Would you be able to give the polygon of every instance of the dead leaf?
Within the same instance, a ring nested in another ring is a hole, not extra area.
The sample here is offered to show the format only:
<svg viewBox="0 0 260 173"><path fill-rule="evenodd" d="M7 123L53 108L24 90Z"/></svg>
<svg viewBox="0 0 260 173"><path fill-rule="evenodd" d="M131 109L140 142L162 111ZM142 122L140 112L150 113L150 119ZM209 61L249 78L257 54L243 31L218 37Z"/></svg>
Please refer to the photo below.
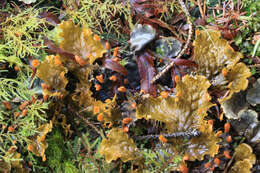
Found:
<svg viewBox="0 0 260 173"><path fill-rule="evenodd" d="M141 90L143 90L147 93L151 94L154 97L156 97L156 87L155 85L151 83L151 81L156 74L155 71L153 60L151 56L148 52L145 52L143 53L137 57L137 62L140 76L141 80Z"/></svg>

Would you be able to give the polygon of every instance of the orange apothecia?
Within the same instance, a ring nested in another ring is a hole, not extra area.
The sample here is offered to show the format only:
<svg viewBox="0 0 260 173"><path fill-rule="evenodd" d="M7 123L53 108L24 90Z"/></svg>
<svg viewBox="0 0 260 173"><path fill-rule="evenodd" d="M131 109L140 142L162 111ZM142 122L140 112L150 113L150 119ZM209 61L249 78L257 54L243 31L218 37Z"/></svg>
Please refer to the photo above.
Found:
<svg viewBox="0 0 260 173"><path fill-rule="evenodd" d="M23 101L19 107L20 110L23 110L29 103L29 101L24 101L24 103Z"/></svg>
<svg viewBox="0 0 260 173"><path fill-rule="evenodd" d="M5 102L2 102L5 108L9 110L11 110L12 106L11 108L11 103L7 101L3 101Z"/></svg>
<svg viewBox="0 0 260 173"><path fill-rule="evenodd" d="M48 97L48 95L46 94L43 95L43 100L46 101L47 101Z"/></svg>
<svg viewBox="0 0 260 173"><path fill-rule="evenodd" d="M208 162L204 164L204 167L207 168L211 167L211 163L209 162Z"/></svg>
<svg viewBox="0 0 260 173"><path fill-rule="evenodd" d="M80 56L75 55L75 59L77 63L81 66L84 66L86 63L85 59L84 61Z"/></svg>
<svg viewBox="0 0 260 173"><path fill-rule="evenodd" d="M225 158L230 159L231 159L231 157L229 151L225 150L223 154L224 154Z"/></svg>
<svg viewBox="0 0 260 173"><path fill-rule="evenodd" d="M137 105L136 102L133 102L131 105L131 107L135 109Z"/></svg>
<svg viewBox="0 0 260 173"><path fill-rule="evenodd" d="M230 128L230 123L226 122L228 123L225 123L224 128L224 132L227 133L229 132Z"/></svg>
<svg viewBox="0 0 260 173"><path fill-rule="evenodd" d="M46 160L46 156L44 154L42 157L42 161L45 162Z"/></svg>
<svg viewBox="0 0 260 173"><path fill-rule="evenodd" d="M182 95L180 91L176 93L176 97L180 97Z"/></svg>
<svg viewBox="0 0 260 173"><path fill-rule="evenodd" d="M93 109L93 114L95 114L99 113L100 110L98 106L94 106Z"/></svg>
<svg viewBox="0 0 260 173"><path fill-rule="evenodd" d="M117 47L114 49L113 56L116 57L118 53L119 47Z"/></svg>
<svg viewBox="0 0 260 173"><path fill-rule="evenodd" d="M222 74L223 76L227 76L228 72L226 68L223 68L222 70Z"/></svg>
<svg viewBox="0 0 260 173"><path fill-rule="evenodd" d="M128 118L124 118L122 121L123 124L128 124L134 119L129 117Z"/></svg>
<svg viewBox="0 0 260 173"><path fill-rule="evenodd" d="M48 84L42 83L41 82L41 86L43 90L44 90L48 88L47 85Z"/></svg>
<svg viewBox="0 0 260 173"><path fill-rule="evenodd" d="M113 75L109 78L110 80L115 82L117 79L118 78L114 75Z"/></svg>
<svg viewBox="0 0 260 173"><path fill-rule="evenodd" d="M32 61L32 67L36 68L40 63L39 60L35 59Z"/></svg>
<svg viewBox="0 0 260 173"><path fill-rule="evenodd" d="M101 73L100 75L96 76L96 78L100 83L104 83L103 76Z"/></svg>
<svg viewBox="0 0 260 173"><path fill-rule="evenodd" d="M27 149L29 150L27 151L32 151L33 150L33 146L31 145L32 144L28 145Z"/></svg>
<svg viewBox="0 0 260 173"><path fill-rule="evenodd" d="M182 160L183 162L189 160L189 157L187 153L186 156L185 154Z"/></svg>
<svg viewBox="0 0 260 173"><path fill-rule="evenodd" d="M215 157L214 162L215 164L219 166L221 162L220 159L216 158Z"/></svg>
<svg viewBox="0 0 260 173"><path fill-rule="evenodd" d="M223 133L221 130L219 131L215 134L216 137L220 137Z"/></svg>
<svg viewBox="0 0 260 173"><path fill-rule="evenodd" d="M118 88L118 91L123 93L126 92L126 88L123 86L122 86Z"/></svg>
<svg viewBox="0 0 260 173"><path fill-rule="evenodd" d="M15 71L19 71L20 70L19 66L16 65L14 68Z"/></svg>
<svg viewBox="0 0 260 173"><path fill-rule="evenodd" d="M15 127L9 126L8 129L9 132L14 132L15 129L13 128Z"/></svg>
<svg viewBox="0 0 260 173"><path fill-rule="evenodd" d="M129 83L128 79L124 79L124 84L128 84Z"/></svg>
<svg viewBox="0 0 260 173"><path fill-rule="evenodd" d="M209 101L211 100L210 96L207 92L205 95L206 100Z"/></svg>
<svg viewBox="0 0 260 173"><path fill-rule="evenodd" d="M195 32L195 34L197 37L200 33L200 30L197 29Z"/></svg>
<svg viewBox="0 0 260 173"><path fill-rule="evenodd" d="M94 40L96 41L100 41L100 37L96 34L94 34Z"/></svg>
<svg viewBox="0 0 260 173"><path fill-rule="evenodd" d="M119 58L117 57L116 57L112 59L114 62L119 62Z"/></svg>
<svg viewBox="0 0 260 173"><path fill-rule="evenodd" d="M55 64L59 66L63 64L62 63L59 57L60 56L55 56Z"/></svg>
<svg viewBox="0 0 260 173"><path fill-rule="evenodd" d="M101 112L99 115L98 113L97 119L99 122L103 121L103 114Z"/></svg>
<svg viewBox="0 0 260 173"><path fill-rule="evenodd" d="M182 164L179 166L180 172L184 173L188 173L188 168L183 164Z"/></svg>
<svg viewBox="0 0 260 173"><path fill-rule="evenodd" d="M159 139L162 143L167 143L167 139L162 135L161 136L160 134Z"/></svg>
<svg viewBox="0 0 260 173"><path fill-rule="evenodd" d="M166 91L162 91L160 94L162 98L167 98L169 95L170 94Z"/></svg>
<svg viewBox="0 0 260 173"><path fill-rule="evenodd" d="M27 108L26 110L25 108L22 112L22 117L24 117L28 112Z"/></svg>
<svg viewBox="0 0 260 173"><path fill-rule="evenodd" d="M208 120L208 124L212 125L213 127L214 121L212 119L210 120Z"/></svg>
<svg viewBox="0 0 260 173"><path fill-rule="evenodd" d="M100 91L101 89L101 85L97 84L95 84L95 87L96 91Z"/></svg>
<svg viewBox="0 0 260 173"><path fill-rule="evenodd" d="M228 49L231 49L229 50L233 51L235 50L231 47L233 46L228 45Z"/></svg>
<svg viewBox="0 0 260 173"><path fill-rule="evenodd" d="M20 113L21 112L14 112L14 114L15 118L19 117Z"/></svg>
<svg viewBox="0 0 260 173"><path fill-rule="evenodd" d="M110 49L110 45L109 42L105 42L105 46L106 50L109 50Z"/></svg>
<svg viewBox="0 0 260 173"><path fill-rule="evenodd" d="M229 143L232 142L232 137L230 135L226 137L226 141Z"/></svg>
<svg viewBox="0 0 260 173"><path fill-rule="evenodd" d="M180 78L177 74L174 78L174 79L177 84L180 80Z"/></svg>
<svg viewBox="0 0 260 173"><path fill-rule="evenodd" d="M126 133L130 130L129 129L128 126L123 126L123 132Z"/></svg>

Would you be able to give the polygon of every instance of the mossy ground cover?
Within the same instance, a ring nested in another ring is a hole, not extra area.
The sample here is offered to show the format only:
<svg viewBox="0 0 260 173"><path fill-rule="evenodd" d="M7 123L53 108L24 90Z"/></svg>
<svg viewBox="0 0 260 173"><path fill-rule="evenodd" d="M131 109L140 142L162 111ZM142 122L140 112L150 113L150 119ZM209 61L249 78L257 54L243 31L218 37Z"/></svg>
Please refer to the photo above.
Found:
<svg viewBox="0 0 260 173"><path fill-rule="evenodd" d="M260 3L256 0L239 1L195 0L186 1L142 0L54 0L29 0L11 1L0 0L0 172L54 172L79 173L156 172L217 172L259 172L260 156L259 92L260 44Z"/></svg>

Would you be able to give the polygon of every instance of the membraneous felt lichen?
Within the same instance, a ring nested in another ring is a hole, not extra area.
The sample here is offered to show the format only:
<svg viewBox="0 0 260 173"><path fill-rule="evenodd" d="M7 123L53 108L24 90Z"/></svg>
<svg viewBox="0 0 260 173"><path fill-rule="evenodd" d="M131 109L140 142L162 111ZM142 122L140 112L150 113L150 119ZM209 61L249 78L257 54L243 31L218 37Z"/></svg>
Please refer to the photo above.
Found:
<svg viewBox="0 0 260 173"><path fill-rule="evenodd" d="M93 34L91 30L89 29L84 28L79 25L75 25L72 20L68 20L70 21L65 21L61 23L59 27L61 30L60 35L62 39L60 46L62 48L66 51L75 55L76 57L76 61L78 57L78 59L82 59L83 62L84 60L86 64L92 64L96 59L101 58L106 51L100 40L99 36Z"/></svg>
<svg viewBox="0 0 260 173"><path fill-rule="evenodd" d="M220 31L216 30L208 29L196 32L196 38L193 44L194 46L194 54L193 59L198 65L198 73L205 76L212 82L213 86L218 88L225 89L229 90L229 94L224 98L223 98L218 101L223 102L231 98L232 94L246 89L248 85L248 81L247 78L251 76L249 68L242 62L238 63L238 61L244 56L239 52L234 51L232 47L228 43L228 41L222 38Z"/></svg>
<svg viewBox="0 0 260 173"><path fill-rule="evenodd" d="M250 173L250 167L251 169L254 163L255 165L256 159L255 153L254 155L252 149L248 144L244 143L241 144L235 149L234 158L235 162L236 161L234 165L229 172L230 173L236 173L241 172L246 173Z"/></svg>
<svg viewBox="0 0 260 173"><path fill-rule="evenodd" d="M65 88L68 82L68 81L65 76L65 75L68 71L67 68L60 64L59 65L55 63L55 59L59 57L58 56L50 55L51 56L47 56L45 60L38 66L37 71L37 76L46 83L50 87L55 89L55 91L60 92L65 92ZM48 93L50 93L49 91ZM46 91L47 93L47 90Z"/></svg>
<svg viewBox="0 0 260 173"><path fill-rule="evenodd" d="M107 162L109 163L114 160L116 160L119 158L124 162L130 161L138 159L138 150L133 140L134 139L129 138L127 133L124 133L122 129L120 128L114 128L109 132L108 136L107 134L108 139L103 139L100 146L99 151L100 154L104 156Z"/></svg>
<svg viewBox="0 0 260 173"><path fill-rule="evenodd" d="M223 39L222 40L220 31L216 30L208 29L207 29L196 32L196 38L193 43L194 49L194 54L193 59L198 65L198 73L205 76L210 80L220 72L225 67L229 67L235 65L243 56L242 54L233 50L225 39Z"/></svg>
<svg viewBox="0 0 260 173"><path fill-rule="evenodd" d="M165 133L173 133L184 132L188 130L195 129L199 130L201 132L201 136L187 140L178 138L169 140L171 147L174 152L181 152L177 146L183 145L187 146L185 151L189 156L190 160L194 160L197 159L202 160L205 154L208 154L212 156L218 152L218 147L217 143L219 140L214 134L210 126L204 119L207 114L207 110L214 105L210 101L211 98L207 91L210 86L210 82L203 76L193 76L185 75L181 81L177 82L176 91L176 97L170 96L166 98L159 97L155 98L149 97L145 99L142 103L138 105L137 110L137 118L141 119L142 118L155 120L160 121L165 123L166 131Z"/></svg>

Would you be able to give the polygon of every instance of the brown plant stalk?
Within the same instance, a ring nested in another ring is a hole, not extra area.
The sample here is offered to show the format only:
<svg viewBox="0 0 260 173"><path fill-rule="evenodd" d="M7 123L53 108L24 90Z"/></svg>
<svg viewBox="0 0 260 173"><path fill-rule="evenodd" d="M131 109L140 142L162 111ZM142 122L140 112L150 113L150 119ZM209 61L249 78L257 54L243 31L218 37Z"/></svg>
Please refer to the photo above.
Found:
<svg viewBox="0 0 260 173"><path fill-rule="evenodd" d="M189 25L188 39L187 39L186 43L181 51L176 58L177 59L179 58L184 54L190 43L193 32L193 28L191 20L191 17L188 10L185 5L183 1L184 0L178 0L178 1L181 6L183 11L186 16L187 20L187 22ZM152 84L158 80L162 76L173 67L175 63L174 62L173 60L172 62L165 67L161 72L154 77L151 81Z"/></svg>

